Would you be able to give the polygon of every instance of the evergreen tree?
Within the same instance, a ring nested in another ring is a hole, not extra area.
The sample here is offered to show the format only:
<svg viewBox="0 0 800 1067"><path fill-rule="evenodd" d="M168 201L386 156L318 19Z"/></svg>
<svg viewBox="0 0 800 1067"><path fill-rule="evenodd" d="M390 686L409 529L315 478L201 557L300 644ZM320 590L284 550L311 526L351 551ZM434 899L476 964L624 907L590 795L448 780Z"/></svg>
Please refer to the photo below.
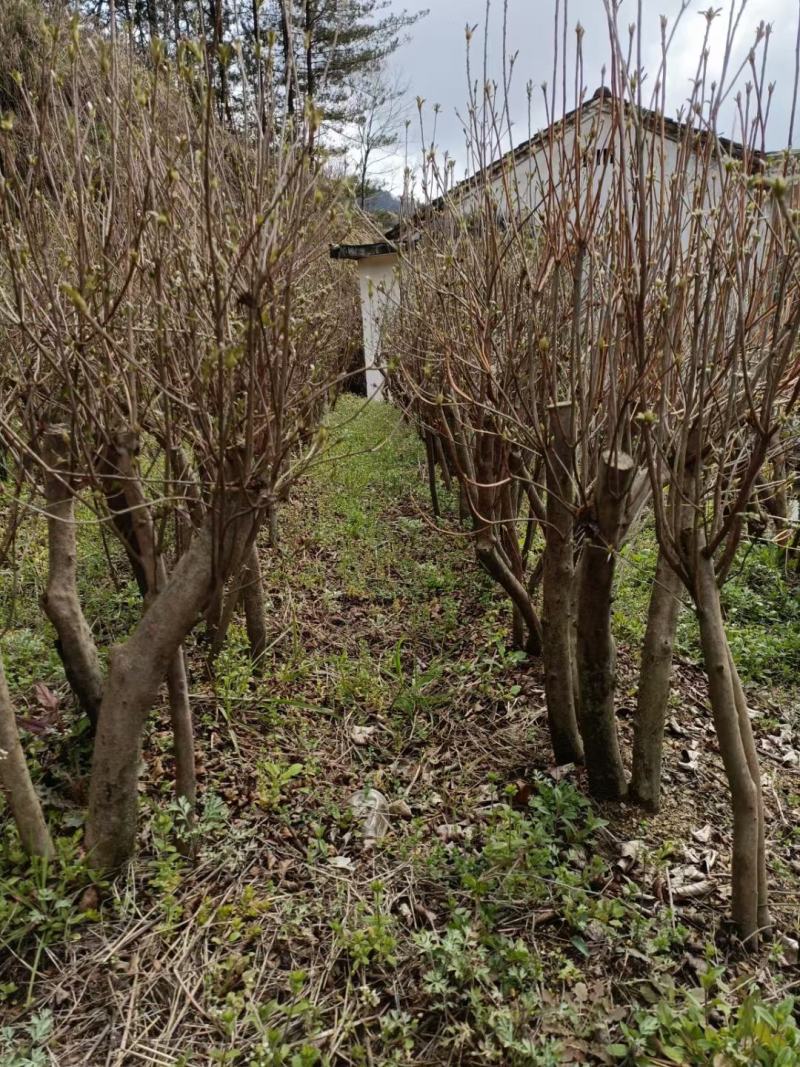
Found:
<svg viewBox="0 0 800 1067"><path fill-rule="evenodd" d="M390 0L273 0L280 55L278 66L290 109L294 108L298 99L311 103L321 111L328 129L339 130L361 118L362 86L364 76L371 76L375 66L393 53L404 40L405 32L428 12L389 12Z"/></svg>
<svg viewBox="0 0 800 1067"><path fill-rule="evenodd" d="M232 68L228 68L219 55L236 40L241 42L251 101L257 99L261 91L274 88L282 94L290 114L310 103L321 112L326 129L336 132L360 120L364 79L403 42L406 31L427 12L390 12L390 0L114 0L118 24L130 26L135 40L145 50L153 37L161 37L173 52L181 38L205 37L218 64L213 72L220 113L232 121L240 109L241 89ZM107 23L111 16L112 0L79 0L78 7L83 13ZM273 58L268 70L276 85L264 86L266 52L271 46Z"/></svg>

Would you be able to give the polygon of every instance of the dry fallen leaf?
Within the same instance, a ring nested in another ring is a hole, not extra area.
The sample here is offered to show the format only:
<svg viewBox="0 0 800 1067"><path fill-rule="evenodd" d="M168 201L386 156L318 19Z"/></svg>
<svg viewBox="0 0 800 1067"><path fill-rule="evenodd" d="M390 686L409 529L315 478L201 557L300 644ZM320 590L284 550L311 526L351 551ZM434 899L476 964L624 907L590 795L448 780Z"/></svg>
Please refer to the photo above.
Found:
<svg viewBox="0 0 800 1067"><path fill-rule="evenodd" d="M575 764L573 763L562 764L562 765L549 767L547 773L554 780L558 782L570 774L575 770Z"/></svg>
<svg viewBox="0 0 800 1067"><path fill-rule="evenodd" d="M377 728L374 726L355 725L350 728L350 737L354 744L362 747L367 745Z"/></svg>
<svg viewBox="0 0 800 1067"><path fill-rule="evenodd" d="M718 852L712 849L708 849L703 855L702 862L706 872L710 873L718 858Z"/></svg>
<svg viewBox="0 0 800 1067"><path fill-rule="evenodd" d="M668 721L668 730L672 735L680 737L686 736L686 732L677 719L673 717Z"/></svg>
<svg viewBox="0 0 800 1067"><path fill-rule="evenodd" d="M797 966L800 955L800 944L797 939L788 936L783 934L778 936L783 950L782 952L781 961L784 966Z"/></svg>
<svg viewBox="0 0 800 1067"><path fill-rule="evenodd" d="M684 748L681 752L681 757L677 765L684 770L691 771L696 771L698 768L699 753L697 749Z"/></svg>
<svg viewBox="0 0 800 1067"><path fill-rule="evenodd" d="M34 691L38 705L45 711L53 713L57 712L59 707L59 698L48 686L41 682L37 682L34 686Z"/></svg>
<svg viewBox="0 0 800 1067"><path fill-rule="evenodd" d="M94 911L98 909L100 902L100 897L99 892L96 886L92 885L85 889L78 904L78 911L82 913L89 911Z"/></svg>
<svg viewBox="0 0 800 1067"><path fill-rule="evenodd" d="M615 864L623 873L628 873L636 864L640 858L645 844L640 840L631 840L622 844L620 857Z"/></svg>
<svg viewBox="0 0 800 1067"><path fill-rule="evenodd" d="M673 890L673 898L678 901L698 898L706 895L712 892L713 888L713 883L708 880L704 880L690 883L679 886Z"/></svg>
<svg viewBox="0 0 800 1067"><path fill-rule="evenodd" d="M386 797L379 791L372 788L358 790L350 799L350 806L355 816L362 823L362 832L365 844L371 844L382 837L388 832L389 826L388 812L389 806Z"/></svg>
<svg viewBox="0 0 800 1067"><path fill-rule="evenodd" d="M348 857L340 855L335 856L329 857L328 862L329 865L338 869L352 871L354 868L353 860Z"/></svg>
<svg viewBox="0 0 800 1067"><path fill-rule="evenodd" d="M436 829L436 833L442 842L446 843L462 839L465 835L464 828L459 824L440 824Z"/></svg>

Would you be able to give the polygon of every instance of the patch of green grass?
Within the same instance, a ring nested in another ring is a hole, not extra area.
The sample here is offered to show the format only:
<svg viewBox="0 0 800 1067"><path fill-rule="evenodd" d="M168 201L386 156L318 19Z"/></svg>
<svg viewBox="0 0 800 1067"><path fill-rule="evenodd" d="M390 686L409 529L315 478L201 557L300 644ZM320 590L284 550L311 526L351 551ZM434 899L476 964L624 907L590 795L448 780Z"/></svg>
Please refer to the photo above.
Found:
<svg viewBox="0 0 800 1067"><path fill-rule="evenodd" d="M632 1021L621 1025L623 1040L609 1045L607 1050L627 1067L646 1067L658 1063L690 1064L698 1067L792 1067L800 1062L800 1030L796 1017L796 1000L790 997L768 1002L757 989L743 999L720 981L721 968L710 967L701 977L701 987L695 990L665 989L656 1009L635 1011Z"/></svg>
<svg viewBox="0 0 800 1067"><path fill-rule="evenodd" d="M16 694L28 694L36 682L45 680L51 685L60 685L65 683L63 668L55 646L55 634L47 627L41 624L38 628L26 627L15 628L3 636L1 645L4 665L8 685L13 699Z"/></svg>
<svg viewBox="0 0 800 1067"><path fill-rule="evenodd" d="M588 801L572 785L539 780L524 812L499 804L492 809L479 848L444 852L443 859L452 867L460 888L487 913L494 917L505 908L532 907L550 896L550 884L555 877L572 883L574 871L579 870L581 879L591 880L597 873L587 859L584 849L593 839L603 823L595 815Z"/></svg>
<svg viewBox="0 0 800 1067"><path fill-rule="evenodd" d="M18 972L24 987L18 981L7 979L0 983L0 1001L30 997L44 953L51 948L80 937L80 926L100 918L95 910L78 908L78 902L85 889L97 881L86 865L80 847L79 836L55 839L56 855L50 862L37 858L31 859L22 852L17 835L9 819L0 838L0 946L4 954L12 955L23 964Z"/></svg>
<svg viewBox="0 0 800 1067"><path fill-rule="evenodd" d="M387 594L392 595L392 567L397 561L389 547L391 539L383 521L383 513L388 505L404 495L416 479L421 459L421 449L415 437L403 426L399 412L389 404L373 404L362 410L363 403L345 395L339 402L329 421L332 445L312 475L313 484L325 490L319 494L319 520L315 534L320 544L337 552L339 559L337 571L349 593L372 593L376 585L386 588Z"/></svg>
<svg viewBox="0 0 800 1067"><path fill-rule="evenodd" d="M0 1062L6 1067L46 1067L52 1060L47 1048L52 1035L53 1025L52 1011L43 1010L32 1014L27 1021L14 1025L0 1026Z"/></svg>
<svg viewBox="0 0 800 1067"><path fill-rule="evenodd" d="M738 670L744 681L765 685L795 686L800 673L800 585L787 576L781 558L772 546L743 543L721 595L728 637ZM624 550L619 563L614 616L615 632L636 651L644 636L651 585L656 565L657 547L652 527L647 525ZM701 662L701 649L696 619L686 597L679 618L675 648L679 655L695 662Z"/></svg>
<svg viewBox="0 0 800 1067"><path fill-rule="evenodd" d="M141 942L144 964L164 958L191 922L198 952L179 961L211 1029L188 1039L175 1065L205 1062L250 1067L427 1062L554 1067L576 1051L627 1064L745 1062L734 1058L760 1039L780 1065L793 1063L795 1035L784 1006L753 1000L736 1007L746 990L713 985L696 1004L686 993L685 961L703 955L695 927L653 896L650 872L666 865L656 849L628 874L617 865L620 827L611 836L576 784L529 770L546 757L539 666L511 648L508 601L475 564L469 539L431 529L422 447L396 410L343 397L329 420L333 449L310 473L281 517L281 546L263 553L270 644L260 677L253 676L244 628L236 621L209 680L197 649L189 642L205 804L192 827L180 802L171 801L170 742L164 709L153 717L138 860L129 883L116 891L115 927L151 916L150 933ZM732 640L745 678L788 678L797 619L789 609L794 592L761 549L741 557L725 595ZM83 879L82 867L52 868L44 882L15 847L0 855L7 933L20 953L51 952L76 933L66 918ZM17 691L61 677L50 634L34 600L43 583L42 524L26 524L25 602L5 645ZM83 593L91 622L100 636L123 635L139 616L138 594L127 578L115 588L97 526L86 525ZM644 530L620 562L615 630L635 648L643 636L655 552L652 531ZM62 784L50 737L24 737L26 749L55 829L78 826L50 803ZM390 806L388 833L368 849L349 801L355 789L380 789ZM150 1026L165 1008L160 989L144 982L135 1023ZM22 1025L8 1036L9 1048L34 1061L47 1044ZM681 614L680 655L698 657L695 622L688 608ZM455 503L443 492L444 524L458 532ZM179 845L197 846L200 877ZM7 998L15 1003L27 995L26 978ZM519 777L531 791L526 804L517 792ZM353 725L375 728L357 741Z"/></svg>
<svg viewBox="0 0 800 1067"><path fill-rule="evenodd" d="M561 1063L560 1044L556 1039L535 1037L531 1023L543 1012L544 976L541 959L524 940L488 931L474 925L466 911L457 909L444 933L424 931L415 935L414 940L427 963L422 985L431 1004L444 1021L443 1044L455 1055L473 1056L468 1062L505 1063L512 1067L533 1067Z"/></svg>
<svg viewBox="0 0 800 1067"><path fill-rule="evenodd" d="M359 901L354 912L347 920L333 920L332 925L338 947L352 968L362 973L372 968L391 968L397 963L398 935L398 921L387 908L382 883L374 882L371 887L372 897L371 902Z"/></svg>
<svg viewBox="0 0 800 1067"><path fill-rule="evenodd" d="M796 685L800 674L800 583L791 584L775 549L764 545L745 546L741 548L730 579L723 588L723 605L731 648L738 669L745 679L762 684Z"/></svg>
<svg viewBox="0 0 800 1067"><path fill-rule="evenodd" d="M39 605L47 583L47 529L45 517L38 511L25 514L17 533L10 560L0 567L0 629L5 669L12 697L27 696L35 682L42 681L53 687L66 686L64 671L55 646L56 634ZM103 531L95 516L84 506L76 508L78 561L78 591L85 617L94 634L101 660L105 662L110 646L126 636L136 624L141 614L141 598L122 547L112 533ZM10 503L1 494L9 489L0 485L0 509Z"/></svg>

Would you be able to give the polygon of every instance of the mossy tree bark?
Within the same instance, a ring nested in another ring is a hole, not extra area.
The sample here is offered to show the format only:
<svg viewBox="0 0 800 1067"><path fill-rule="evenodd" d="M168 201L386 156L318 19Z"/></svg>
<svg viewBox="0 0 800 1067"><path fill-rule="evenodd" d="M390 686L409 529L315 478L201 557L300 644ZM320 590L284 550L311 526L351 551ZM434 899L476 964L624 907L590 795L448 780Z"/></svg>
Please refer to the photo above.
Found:
<svg viewBox="0 0 800 1067"><path fill-rule="evenodd" d="M126 552L146 608L153 598L166 583L167 575L163 557L158 548L152 514L138 475L139 438L134 433L121 433L106 451L104 459L104 472L107 502L114 526ZM175 794L186 801L189 811L194 812L197 791L193 725L184 652L180 647L169 664L166 676L175 761Z"/></svg>
<svg viewBox="0 0 800 1067"><path fill-rule="evenodd" d="M46 465L44 479L48 537L48 572L47 585L41 601L43 611L55 629L58 637L58 649L69 684L80 706L96 730L103 689L103 676L96 647L79 600L77 581L77 554L74 491L70 481L69 462L69 440L55 428L47 434L45 445Z"/></svg>
<svg viewBox="0 0 800 1067"><path fill-rule="evenodd" d="M755 747L743 691L735 669L726 637L713 561L701 551L697 557L695 599L711 707L721 756L731 792L733 819L732 880L732 917L740 937L748 948L756 948L760 929L769 927L766 875L763 802Z"/></svg>
<svg viewBox="0 0 800 1067"><path fill-rule="evenodd" d="M575 575L574 571L573 518L574 492L572 474L572 448L570 443L572 404L560 404L550 409L551 444L546 473L547 498L542 581L543 610L542 614L543 654L548 722L553 753L557 764L583 761L583 749L577 721L574 669L573 615Z"/></svg>
<svg viewBox="0 0 800 1067"><path fill-rule="evenodd" d="M615 716L616 648L611 629L612 594L616 557L621 538L628 496L636 471L634 460L627 453L606 451L601 456L595 488L592 523L585 540L578 569L577 661L579 684L578 714L591 795L598 799L619 800L626 794L626 777L620 751Z"/></svg>
<svg viewBox="0 0 800 1067"><path fill-rule="evenodd" d="M0 655L0 783L6 795L24 850L30 855L50 859L54 854L52 840L43 813L40 801L32 782L21 744L3 666L2 659Z"/></svg>
<svg viewBox="0 0 800 1067"><path fill-rule="evenodd" d="M683 588L681 577L669 564L663 551L659 551L655 575L649 603L647 625L642 649L634 733L630 798L649 812L658 812L660 805L661 779L664 727L669 697L675 635Z"/></svg>

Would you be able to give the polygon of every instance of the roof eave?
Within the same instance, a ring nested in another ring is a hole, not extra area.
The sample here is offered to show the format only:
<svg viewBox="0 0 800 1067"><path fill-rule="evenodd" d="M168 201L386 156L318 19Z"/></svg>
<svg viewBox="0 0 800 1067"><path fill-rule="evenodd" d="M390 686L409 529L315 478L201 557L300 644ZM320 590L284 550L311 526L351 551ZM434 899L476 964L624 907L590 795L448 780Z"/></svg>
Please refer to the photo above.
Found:
<svg viewBox="0 0 800 1067"><path fill-rule="evenodd" d="M339 260L358 260L383 255L389 255L397 253L398 249L394 244L388 241L359 244L347 244L331 245L330 250L330 257Z"/></svg>

